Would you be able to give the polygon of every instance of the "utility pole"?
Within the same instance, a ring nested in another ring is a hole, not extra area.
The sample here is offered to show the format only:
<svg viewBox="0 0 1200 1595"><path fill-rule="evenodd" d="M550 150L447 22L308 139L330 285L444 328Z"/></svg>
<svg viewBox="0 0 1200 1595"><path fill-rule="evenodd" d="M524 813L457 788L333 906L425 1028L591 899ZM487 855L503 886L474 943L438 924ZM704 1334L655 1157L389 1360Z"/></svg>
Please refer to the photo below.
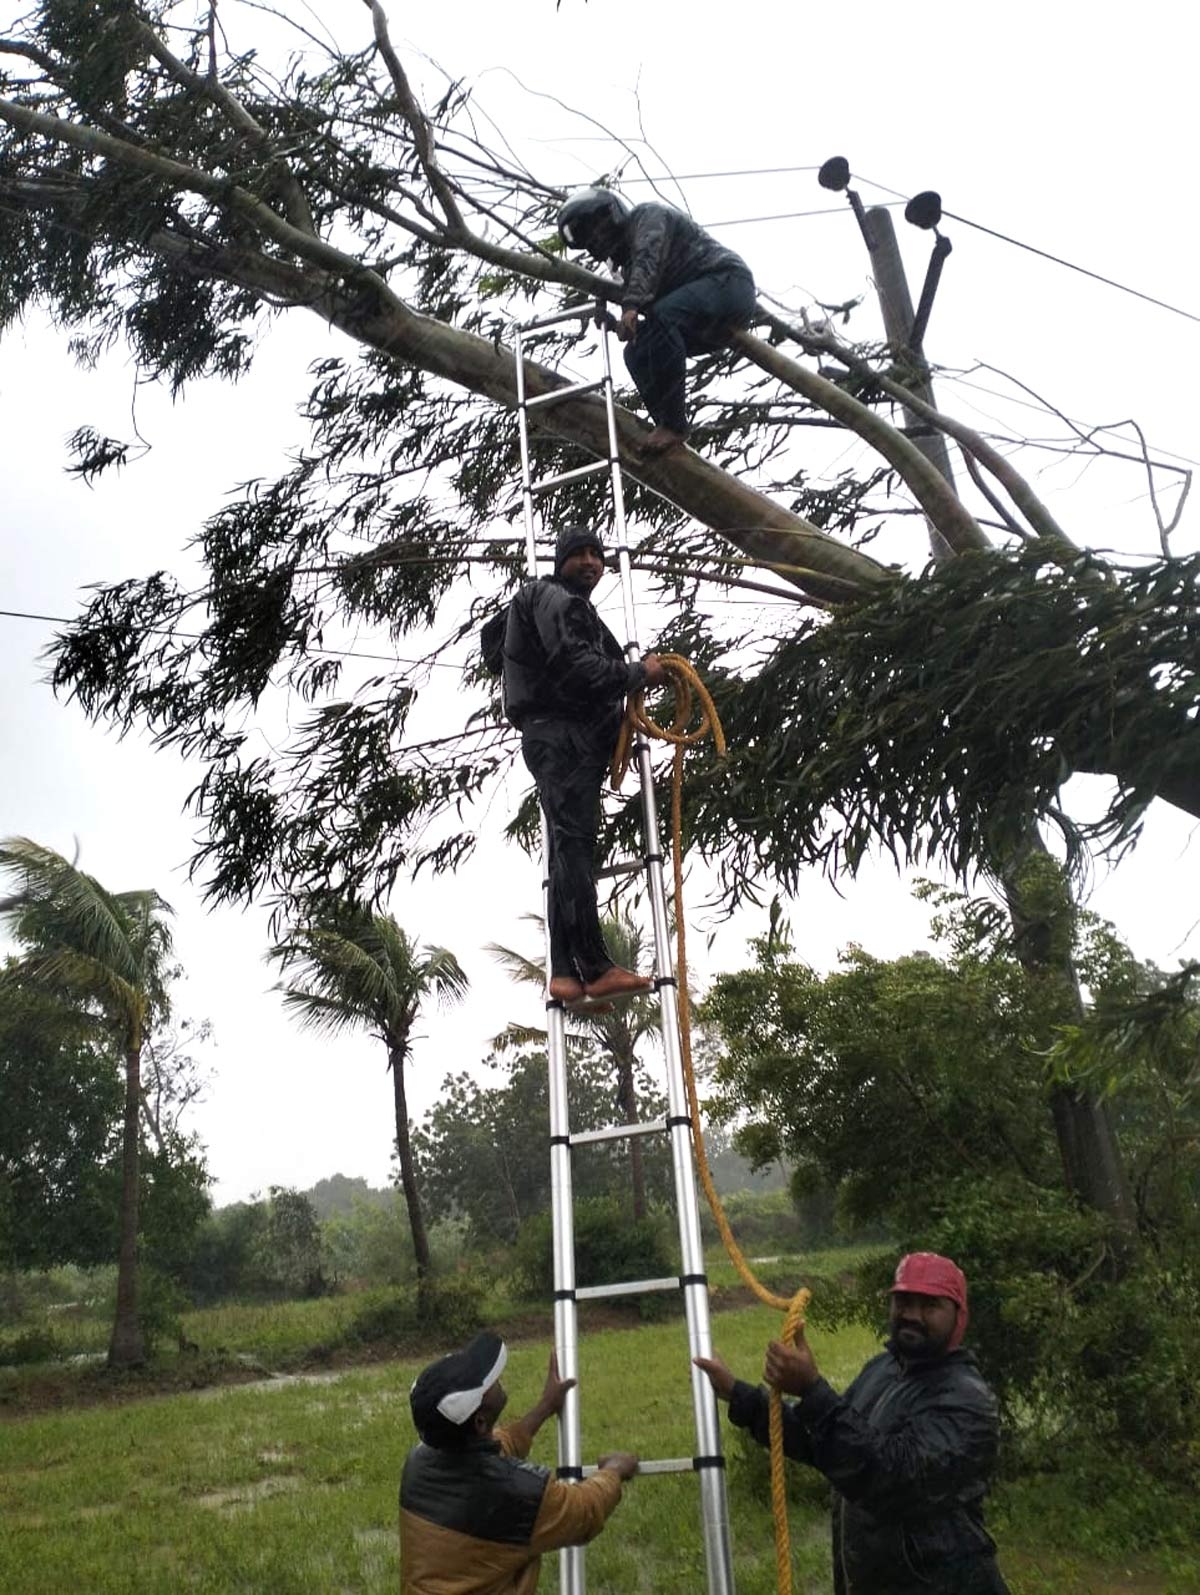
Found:
<svg viewBox="0 0 1200 1595"><path fill-rule="evenodd" d="M821 166L818 181L827 190L844 192L854 213L870 257L887 339L901 368L903 384L930 407L937 408L923 349L925 332L944 261L951 251L951 242L936 231L941 214L940 197L931 190L915 196L905 208L906 219L925 230L933 230L936 240L916 315L891 215L884 206L865 210L859 195L851 186L850 166L844 157L833 157ZM905 407L903 432L957 492L945 436ZM927 518L932 553L937 560L948 557L952 551L934 525Z"/></svg>
<svg viewBox="0 0 1200 1595"><path fill-rule="evenodd" d="M916 194L905 207L906 221L935 234L935 245L915 317L890 211L880 206L866 211L851 184L849 163L840 155L824 162L817 178L823 188L846 193L870 256L888 342L904 368L902 379L911 392L936 409L923 351L924 334L944 261L952 246L936 229L942 215L940 196L932 190ZM1051 1093L1051 1106L1068 1188L1089 1207L1107 1216L1114 1226L1112 1245L1119 1275L1137 1252L1137 1229L1133 1206L1107 1104L1085 1087L1059 1083ZM1021 962L1040 978L1050 973L1063 983L1077 1011L1082 1011L1078 975L1070 953L1045 953L1036 943L1061 927L1061 910L1030 904L1020 874L1029 857L1049 852L1037 826L1031 825L1025 842L1007 861L998 859L996 869L1004 891L1017 941L1026 947ZM944 436L906 409L904 432L957 492ZM933 557L939 561L952 557L952 551L928 520Z"/></svg>
<svg viewBox="0 0 1200 1595"><path fill-rule="evenodd" d="M916 328L912 300L890 211L874 206L859 219L872 264L874 279L888 341L901 361L912 369L904 377L905 385L927 404L936 408L933 386L929 379L922 346L924 326ZM953 487L955 482L945 435L905 408L903 432ZM943 559L952 552L932 523L928 522L933 557Z"/></svg>

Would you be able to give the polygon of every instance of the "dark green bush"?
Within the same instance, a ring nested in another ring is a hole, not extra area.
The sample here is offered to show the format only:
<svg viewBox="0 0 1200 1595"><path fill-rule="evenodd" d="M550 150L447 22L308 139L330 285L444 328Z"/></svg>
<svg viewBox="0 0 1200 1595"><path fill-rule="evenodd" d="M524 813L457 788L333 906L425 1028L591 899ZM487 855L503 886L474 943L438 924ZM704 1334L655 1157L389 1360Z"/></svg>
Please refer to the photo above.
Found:
<svg viewBox="0 0 1200 1595"><path fill-rule="evenodd" d="M457 1273L429 1277L421 1286L406 1286L384 1295L373 1295L357 1309L341 1337L346 1344L387 1344L410 1346L433 1336L445 1341L447 1350L468 1339L483 1324L483 1308L488 1289L488 1280L479 1274Z"/></svg>
<svg viewBox="0 0 1200 1595"><path fill-rule="evenodd" d="M415 1292L411 1290L403 1290L383 1297L370 1299L357 1309L346 1328L343 1337L349 1343L369 1344L386 1343L399 1344L412 1339L419 1325Z"/></svg>
<svg viewBox="0 0 1200 1595"><path fill-rule="evenodd" d="M1088 1454L1120 1454L1167 1480L1188 1481L1200 1471L1200 1263L1178 1259L1169 1267L1149 1249L1117 1280L1112 1243L1101 1216L1078 1209L1065 1195L1010 1178L960 1181L938 1192L938 1213L898 1250L934 1250L953 1257L968 1275L971 1315L967 1341L1002 1405L1005 1441L1003 1456L1006 1469L1057 1467ZM894 1258L883 1257L860 1268L856 1288L842 1304L819 1301L819 1311L883 1325Z"/></svg>
<svg viewBox="0 0 1200 1595"><path fill-rule="evenodd" d="M803 1247L814 1244L816 1236L803 1221L790 1192L786 1190L763 1192L744 1190L730 1193L722 1198L722 1205L738 1243L749 1252L772 1253L795 1253ZM716 1224L706 1203L701 1204L702 1233L706 1244L714 1244L720 1238Z"/></svg>
<svg viewBox="0 0 1200 1595"><path fill-rule="evenodd" d="M148 1354L164 1343L175 1345L182 1333L182 1313L191 1305L188 1296L177 1282L154 1268L143 1266L139 1272L138 1301L138 1315L146 1350Z"/></svg>
<svg viewBox="0 0 1200 1595"><path fill-rule="evenodd" d="M594 1197L577 1202L575 1209L576 1283L579 1287L667 1276L680 1272L665 1219L655 1213L643 1220L632 1221L626 1208L614 1198ZM553 1296L552 1224L550 1213L540 1213L527 1220L520 1229L515 1249L516 1272L520 1287L529 1295L543 1300ZM638 1298L629 1298L632 1306Z"/></svg>
<svg viewBox="0 0 1200 1595"><path fill-rule="evenodd" d="M7 1341L0 1341L0 1365L20 1366L59 1360L65 1355L65 1349L59 1340L48 1330L29 1329Z"/></svg>
<svg viewBox="0 0 1200 1595"><path fill-rule="evenodd" d="M451 1274L436 1275L424 1281L418 1291L419 1317L423 1330L436 1330L451 1346L465 1340L483 1325L483 1308L490 1283L478 1273L462 1271Z"/></svg>

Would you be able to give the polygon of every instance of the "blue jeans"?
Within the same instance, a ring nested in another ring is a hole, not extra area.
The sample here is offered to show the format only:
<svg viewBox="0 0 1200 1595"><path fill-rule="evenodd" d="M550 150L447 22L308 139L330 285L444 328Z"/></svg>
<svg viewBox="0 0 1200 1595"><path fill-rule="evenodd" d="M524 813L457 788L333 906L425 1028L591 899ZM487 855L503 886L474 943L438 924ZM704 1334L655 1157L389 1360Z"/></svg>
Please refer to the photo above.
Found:
<svg viewBox="0 0 1200 1595"><path fill-rule="evenodd" d="M755 306L755 288L750 272L733 269L696 278L656 300L646 309L634 340L625 347L625 363L655 423L684 435L688 430L684 401L686 355L712 352L724 346L731 332L749 325Z"/></svg>

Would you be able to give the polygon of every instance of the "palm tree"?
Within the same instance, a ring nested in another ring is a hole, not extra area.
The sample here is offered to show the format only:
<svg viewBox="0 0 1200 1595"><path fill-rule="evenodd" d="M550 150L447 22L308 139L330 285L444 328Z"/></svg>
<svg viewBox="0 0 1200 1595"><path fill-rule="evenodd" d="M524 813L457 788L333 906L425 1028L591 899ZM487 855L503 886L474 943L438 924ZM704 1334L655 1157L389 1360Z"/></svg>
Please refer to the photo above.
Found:
<svg viewBox="0 0 1200 1595"><path fill-rule="evenodd" d="M432 993L445 1004L462 1000L469 980L452 952L440 947L421 947L388 915L359 910L347 910L316 918L273 948L270 955L286 971L295 968L296 979L279 985L285 1004L306 1028L333 1033L358 1026L367 1029L385 1044L393 1082L397 1154L419 1281L430 1271L429 1243L412 1158L405 1087L405 1066L409 1058L412 1028L423 1002Z"/></svg>
<svg viewBox="0 0 1200 1595"><path fill-rule="evenodd" d="M623 1124L637 1123L638 1107L635 1079L638 1046L646 1035L659 1031L658 1003L651 993L614 1005L609 1012L566 1011L568 1035L589 1039L608 1055L613 1065L617 1085L616 1104ZM614 961L628 969L638 969L643 951L643 937L639 928L624 915L609 915L602 922L603 935ZM517 982L545 988L545 965L507 947L491 944L487 949ZM630 1172L634 1219L647 1217L645 1170L641 1136L629 1137ZM512 1024L493 1043L499 1050L531 1041L545 1042L544 1030ZM524 916L541 925L540 915Z"/></svg>
<svg viewBox="0 0 1200 1595"><path fill-rule="evenodd" d="M146 1359L138 1301L139 1172L142 1050L152 1027L170 1014L166 986L172 938L165 917L172 910L151 890L111 893L55 851L18 836L0 844L0 871L7 879L13 894L0 902L0 915L24 951L13 968L19 978L58 994L65 1003L90 1015L119 1049L126 1065L116 1310L108 1355L109 1368L128 1368Z"/></svg>

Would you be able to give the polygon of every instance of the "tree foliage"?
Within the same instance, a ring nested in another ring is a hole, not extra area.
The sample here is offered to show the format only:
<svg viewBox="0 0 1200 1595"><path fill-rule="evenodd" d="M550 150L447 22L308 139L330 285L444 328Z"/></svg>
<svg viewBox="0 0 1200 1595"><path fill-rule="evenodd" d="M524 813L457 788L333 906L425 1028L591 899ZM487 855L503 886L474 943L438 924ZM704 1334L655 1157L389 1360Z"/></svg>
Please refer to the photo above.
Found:
<svg viewBox="0 0 1200 1595"><path fill-rule="evenodd" d="M142 1052L156 1025L168 1019L171 937L167 916L171 910L150 889L113 893L55 851L24 838L9 838L0 849L0 868L13 890L0 909L23 952L9 973L90 1022L122 1062L124 1077L116 1312L109 1352L110 1367L134 1366L144 1360L145 1346L138 1305L138 1266L141 1132L144 1112L141 1073Z"/></svg>
<svg viewBox="0 0 1200 1595"><path fill-rule="evenodd" d="M479 618L517 579L519 539L504 530L517 474L514 359L504 346L514 319L615 292L613 284L562 257L551 226L561 192L479 129L472 87L455 81L423 108L374 4L374 41L355 53L326 53L310 36L279 66L268 49L223 48L183 9L101 0L44 0L1 46L0 326L45 304L91 360L122 339L142 371L180 389L201 376L245 373L270 320L283 309L309 309L352 339L352 352L319 352L301 408L310 437L278 480L246 483L195 535L204 577L191 587L164 571L101 588L55 650L54 682L93 716L199 758L204 773L192 799L207 828L195 864L216 899L338 891L381 896L406 869L457 867L477 844L472 803L509 764L515 743L461 647ZM743 754L731 780L691 772L688 835L728 867L730 896L767 871L786 881L812 856L853 865L874 839L902 853L945 850L956 869L984 865L1031 818L1058 815L1057 781L1075 768L1107 771L1121 784L1096 839L1124 843L1153 794L1200 809L1184 635L1192 571L1168 560L1144 578L1076 558L1070 540L1001 451L947 416L924 417L950 434L1032 556L997 553L965 575L893 579L861 546L895 508L920 508L955 556L987 547L979 522L880 407L901 402L923 414L892 351L847 344L763 307L757 330L691 367L701 449L650 462L638 452L643 426L624 410L618 421L639 565L673 621L658 640L686 651L716 682ZM602 406L583 396L538 411L533 453L538 474L608 454ZM841 623L730 626L710 600L735 584L825 608L854 604ZM415 660L353 684L330 645L364 623L383 627ZM462 667L462 713L443 735L413 737L411 719L435 661ZM273 682L310 707L277 758L258 753L244 728ZM554 368L589 348L583 319L532 336L526 377L535 396L565 382ZM874 454L864 472L820 475L803 444L816 427L839 427L866 441ZM547 495L548 518L604 519L604 480L594 475ZM79 428L75 466L89 473L126 458L120 440ZM986 644L985 672L971 674L968 624L936 627L961 597ZM805 757L813 779L791 822L781 825L780 772L792 794ZM1036 672L1029 657L1047 638L1070 669ZM1009 766L985 708L1003 695ZM1153 621L1156 600L1177 617L1174 637ZM843 372L837 383L801 358L814 355ZM1140 669L1133 640L1147 623L1147 652Z"/></svg>
<svg viewBox="0 0 1200 1595"><path fill-rule="evenodd" d="M420 1192L412 1157L405 1080L414 1023L429 998L448 1004L460 1001L468 988L468 978L453 953L442 947L422 947L389 914L377 913L326 896L313 905L312 917L271 950L271 956L291 978L281 986L286 1007L307 1027L332 1034L364 1027L384 1044L392 1078L396 1152L419 1273L427 1273L431 1263Z"/></svg>
<svg viewBox="0 0 1200 1595"><path fill-rule="evenodd" d="M438 1100L414 1133L413 1142L422 1184L433 1217L465 1217L478 1244L512 1243L525 1220L550 1208L548 1073L545 1054L529 1046L488 1060L501 1074L500 1084L489 1085L466 1073L446 1078ZM576 1040L571 1045L567 1070L568 1108L573 1132L581 1132L623 1122L609 1060L599 1046ZM614 1197L627 1204L629 1186L628 1157L619 1143L609 1142L578 1150L572 1161L574 1197ZM662 1200L670 1188L670 1167L665 1145L648 1148L644 1162L649 1194ZM665 1112L664 1102L644 1074L638 1081L639 1098L649 1116Z"/></svg>
<svg viewBox="0 0 1200 1595"><path fill-rule="evenodd" d="M14 961L10 960L0 981L0 1269L46 1269L68 1261L88 1267L113 1258L113 1195L107 1169L119 1144L121 1092L118 1060L86 1019L38 989L14 979Z"/></svg>
<svg viewBox="0 0 1200 1595"><path fill-rule="evenodd" d="M1196 1415L1178 1372L1200 1356L1194 1313L1200 1184L1200 1083L1195 1064L1199 1019L1191 970L1171 979L1137 962L1108 926L1084 914L1077 923L1075 955L1092 1001L1077 1023L1065 1023L1051 993L1018 959L995 905L944 896L939 928L947 956L919 954L883 961L852 947L825 978L789 958L786 945L759 943L752 967L718 978L703 1013L721 1040L713 1110L740 1124L736 1143L757 1162L783 1157L794 1164L797 1189L834 1191L849 1219L882 1223L904 1248L944 1251L959 1260L971 1280L972 1340L1010 1409L1022 1411L1019 1446L1045 1458L1071 1434L1132 1447L1153 1467L1186 1470L1195 1463ZM1109 1268L1115 1231L1101 1215L1079 1209L1063 1191L1045 1100L1063 1083L1106 1092L1128 1157L1144 1248L1139 1261L1115 1284ZM867 1271L864 1309L873 1316L886 1281L884 1268Z"/></svg>

